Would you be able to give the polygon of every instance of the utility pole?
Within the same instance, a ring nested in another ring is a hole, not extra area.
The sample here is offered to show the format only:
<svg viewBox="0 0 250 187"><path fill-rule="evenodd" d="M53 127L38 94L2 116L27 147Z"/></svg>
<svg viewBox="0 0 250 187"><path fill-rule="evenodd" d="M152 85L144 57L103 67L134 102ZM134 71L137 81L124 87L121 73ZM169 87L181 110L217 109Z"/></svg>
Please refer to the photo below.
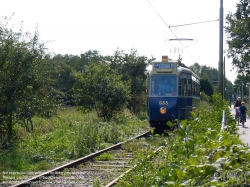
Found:
<svg viewBox="0 0 250 187"><path fill-rule="evenodd" d="M224 55L223 66L223 93L222 91L223 95L223 98L226 98L225 91L226 86L225 77L226 77L225 70L225 57Z"/></svg>
<svg viewBox="0 0 250 187"><path fill-rule="evenodd" d="M218 92L221 93L223 100L224 98L224 88L223 81L224 83L223 79L224 81L223 74L223 68L224 70L223 65L223 0L220 0L220 12L219 29L219 56L218 73Z"/></svg>

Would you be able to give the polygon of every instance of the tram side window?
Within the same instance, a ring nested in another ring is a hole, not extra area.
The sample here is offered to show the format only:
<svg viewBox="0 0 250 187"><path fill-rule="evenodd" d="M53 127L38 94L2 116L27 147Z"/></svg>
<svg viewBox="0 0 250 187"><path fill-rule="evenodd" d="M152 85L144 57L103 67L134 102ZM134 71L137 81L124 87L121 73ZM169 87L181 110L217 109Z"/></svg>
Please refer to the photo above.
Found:
<svg viewBox="0 0 250 187"><path fill-rule="evenodd" d="M187 82L186 78L182 78L180 82L181 83L180 87L182 88L180 88L181 92L180 95L185 96L187 96Z"/></svg>
<svg viewBox="0 0 250 187"><path fill-rule="evenodd" d="M188 93L187 91L188 96L191 96L192 95L191 91L192 87L192 81L193 80L189 79L187 81L187 85Z"/></svg>
<svg viewBox="0 0 250 187"><path fill-rule="evenodd" d="M192 82L192 79L182 78L181 78L179 82L180 82L179 85L179 95L182 96L191 96L195 94L195 89L194 82Z"/></svg>
<svg viewBox="0 0 250 187"><path fill-rule="evenodd" d="M155 92L155 81L152 81L151 84L151 91L152 93L150 94L154 94Z"/></svg>
<svg viewBox="0 0 250 187"><path fill-rule="evenodd" d="M180 79L179 82L179 96L183 95L182 94L182 79Z"/></svg>
<svg viewBox="0 0 250 187"><path fill-rule="evenodd" d="M192 96L195 96L196 83L194 82L192 82Z"/></svg>
<svg viewBox="0 0 250 187"><path fill-rule="evenodd" d="M151 83L151 93L149 94L156 96L154 95L158 95L159 83L159 81L153 80Z"/></svg>
<svg viewBox="0 0 250 187"><path fill-rule="evenodd" d="M195 86L191 89L193 89L193 96L198 96L199 88L198 89L199 85L195 82L192 83L194 83L193 86Z"/></svg>
<svg viewBox="0 0 250 187"><path fill-rule="evenodd" d="M199 98L200 94L200 85L196 83L196 96L198 96Z"/></svg>

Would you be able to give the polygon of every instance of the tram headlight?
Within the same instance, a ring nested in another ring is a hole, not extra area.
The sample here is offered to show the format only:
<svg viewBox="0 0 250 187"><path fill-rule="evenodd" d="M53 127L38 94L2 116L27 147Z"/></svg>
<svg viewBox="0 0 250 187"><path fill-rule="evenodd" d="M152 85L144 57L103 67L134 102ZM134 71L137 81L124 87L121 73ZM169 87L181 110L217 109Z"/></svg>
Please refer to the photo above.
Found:
<svg viewBox="0 0 250 187"><path fill-rule="evenodd" d="M161 107L160 110L161 115L162 114L166 114L167 110L165 107Z"/></svg>

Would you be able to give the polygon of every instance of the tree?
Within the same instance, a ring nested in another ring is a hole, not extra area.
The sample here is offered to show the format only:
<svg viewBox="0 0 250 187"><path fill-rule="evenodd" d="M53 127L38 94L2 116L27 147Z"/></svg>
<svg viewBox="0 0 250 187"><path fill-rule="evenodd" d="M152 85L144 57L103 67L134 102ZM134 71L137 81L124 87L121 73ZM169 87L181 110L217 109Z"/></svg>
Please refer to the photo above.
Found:
<svg viewBox="0 0 250 187"><path fill-rule="evenodd" d="M0 21L0 68L1 70L0 77L0 139L7 135L9 141L13 136L13 126L19 123L24 124L29 131L28 124L33 128L32 117L36 115L44 116L48 117L54 114L60 102L60 93L54 89L53 84L52 73L55 73L55 66L52 62L49 55L46 51L44 44L39 42L39 37L36 31L33 37L30 33L23 33L22 29L15 33L12 29L8 29L8 22L7 18L3 23Z"/></svg>
<svg viewBox="0 0 250 187"><path fill-rule="evenodd" d="M55 62L57 69L57 73L54 74L53 79L56 81L55 86L56 89L64 93L64 99L63 97L64 103L64 104L69 105L74 105L72 95L73 93L72 88L75 82L74 75L73 77L73 72L77 70L75 70L75 66L77 63L78 65L81 60L79 56L67 55L56 55L52 58L53 62L54 64Z"/></svg>
<svg viewBox="0 0 250 187"><path fill-rule="evenodd" d="M106 62L98 63L92 62L87 65L84 72L76 72L75 74L76 82L73 87L74 97L74 101L79 107L81 111L96 109L97 115L105 120L109 120L118 112L122 111L126 106L126 104L130 97L130 93L129 84L125 84L121 79L121 76L119 75L113 70L110 67Z"/></svg>
<svg viewBox="0 0 250 187"><path fill-rule="evenodd" d="M205 95L211 96L213 95L214 89L210 81L205 77L201 77L200 82L201 87L200 90L205 92L207 94Z"/></svg>
<svg viewBox="0 0 250 187"><path fill-rule="evenodd" d="M233 85L234 92L237 97L239 96L243 98L241 99L246 101L244 97L246 97L247 93L247 89L246 88L247 82L248 84L250 80L250 76L249 75L239 74L238 73L237 78L234 82L234 87Z"/></svg>
<svg viewBox="0 0 250 187"><path fill-rule="evenodd" d="M202 67L201 65L201 70L200 75L203 76L207 76L208 80L211 82L216 84L218 81L218 70L215 68L210 67L205 65L203 65Z"/></svg>
<svg viewBox="0 0 250 187"><path fill-rule="evenodd" d="M73 72L84 72L86 66L91 62L98 63L102 61L102 57L99 53L98 51L94 50L92 51L88 51L85 53L80 55L80 57L75 55L67 55L69 54L63 55L55 55L53 58L54 63L56 63L57 70L58 74L54 74L54 78L56 82L55 88L63 92L65 96L64 99L64 104L67 104L74 105L73 99L72 96L73 93L72 88L75 82L73 74L75 73Z"/></svg>
<svg viewBox="0 0 250 187"><path fill-rule="evenodd" d="M135 115L136 114L140 111L141 108L145 109L146 105L146 96L145 92L146 88L146 81L147 77L145 72L148 65L152 60L153 59L147 59L147 57L143 56L139 56L136 49L131 49L130 54L128 54L124 53L124 51L117 49L115 52L114 56L108 57L106 57L106 61L110 62L110 67L115 70L118 74L122 75L122 80L125 82L129 82L130 84L131 97L128 103L127 107L133 111Z"/></svg>
<svg viewBox="0 0 250 187"><path fill-rule="evenodd" d="M236 67L239 72L239 73L244 72L248 74L250 73L250 10L249 6L250 4L248 0L240 0L240 2L236 6L237 9L235 14L229 13L226 17L226 23L229 25L225 27L226 34L227 33L228 34L228 38L227 43L229 48L227 52L228 52L228 57L230 57L233 59L232 64L235 68Z"/></svg>
<svg viewBox="0 0 250 187"><path fill-rule="evenodd" d="M194 63L193 65L189 66L189 70L190 69L195 73L198 75L200 75L201 71L201 67L202 68L198 63Z"/></svg>
<svg viewBox="0 0 250 187"><path fill-rule="evenodd" d="M92 62L94 63L98 63L103 61L103 57L100 55L99 51L95 50L91 50L87 51L83 54L79 55L81 56L81 63L78 65L80 65L77 69L75 66L76 71L83 70L84 70L85 66L86 66L90 63Z"/></svg>

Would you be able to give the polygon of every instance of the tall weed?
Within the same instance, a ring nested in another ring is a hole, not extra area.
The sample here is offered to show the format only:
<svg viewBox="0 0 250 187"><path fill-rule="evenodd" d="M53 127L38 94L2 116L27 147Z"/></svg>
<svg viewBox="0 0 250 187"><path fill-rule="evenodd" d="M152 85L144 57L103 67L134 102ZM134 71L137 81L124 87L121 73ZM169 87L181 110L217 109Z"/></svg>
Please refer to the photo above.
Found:
<svg viewBox="0 0 250 187"><path fill-rule="evenodd" d="M16 126L16 144L10 149L1 151L0 172L5 171L39 171L48 169L69 161L91 153L123 140L128 137L134 136L137 133L146 129L147 129L147 122L138 120L136 117L125 118L126 114L119 114L121 119L118 124L115 121L105 122L96 117L95 113L92 112L83 114L78 111L73 107L69 107L62 111L61 111L57 117L46 119L37 117L33 118L34 124L34 132L28 134L18 123Z"/></svg>

